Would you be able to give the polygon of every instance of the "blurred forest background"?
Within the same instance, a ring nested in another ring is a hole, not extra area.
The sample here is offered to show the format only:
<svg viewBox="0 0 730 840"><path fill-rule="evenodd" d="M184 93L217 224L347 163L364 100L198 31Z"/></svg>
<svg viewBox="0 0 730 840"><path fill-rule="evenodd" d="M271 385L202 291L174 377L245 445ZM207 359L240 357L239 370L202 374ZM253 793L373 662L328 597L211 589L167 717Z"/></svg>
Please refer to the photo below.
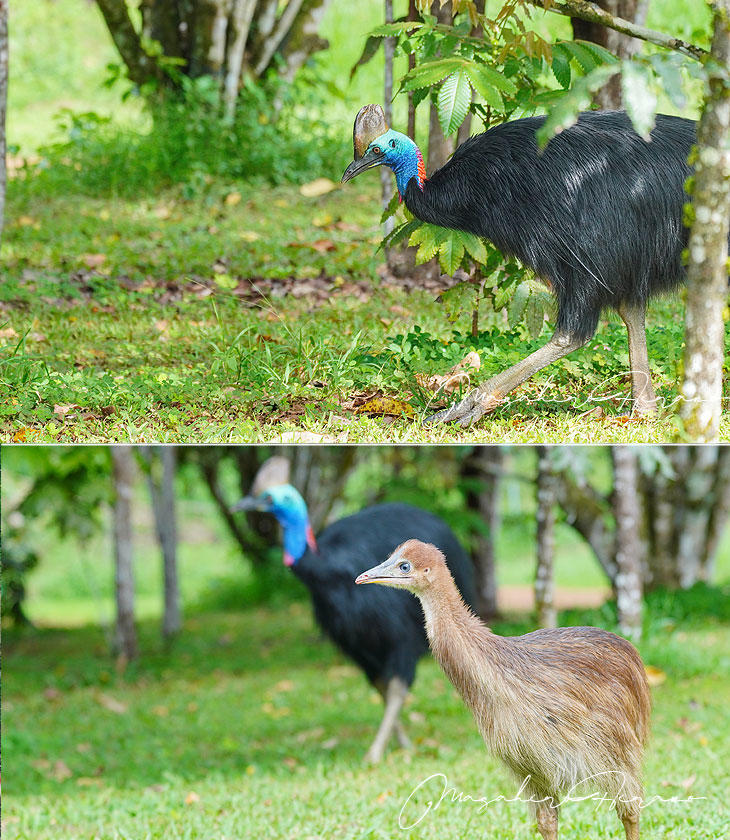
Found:
<svg viewBox="0 0 730 840"><path fill-rule="evenodd" d="M316 626L307 590L284 565L274 518L228 514L266 456L290 456L293 482L306 498L315 528L378 500L398 499L441 513L476 561L481 611L498 634L527 633L539 624L594 625L632 635L644 660L653 695L652 735L646 769L647 794L704 800L648 807L641 818L648 834L714 840L726 837L730 747L725 724L730 694L730 536L723 527L728 517L728 449L704 448L352 447L172 448L4 447L2 451L3 617L3 756L6 767L2 832L14 840L138 839L217 840L250 836L380 838L396 832L399 809L415 785L434 773L447 773L450 782L477 796L512 792L508 774L488 755L464 705L432 659L422 661L403 715L414 750L389 749L381 766L365 768L361 760L383 714L380 696ZM620 838L614 814L585 801L565 808L563 834L571 840L593 835ZM524 809L504 803L479 816L497 840L526 840L534 834ZM423 840L463 837L472 813L453 806L439 809L416 830Z"/></svg>

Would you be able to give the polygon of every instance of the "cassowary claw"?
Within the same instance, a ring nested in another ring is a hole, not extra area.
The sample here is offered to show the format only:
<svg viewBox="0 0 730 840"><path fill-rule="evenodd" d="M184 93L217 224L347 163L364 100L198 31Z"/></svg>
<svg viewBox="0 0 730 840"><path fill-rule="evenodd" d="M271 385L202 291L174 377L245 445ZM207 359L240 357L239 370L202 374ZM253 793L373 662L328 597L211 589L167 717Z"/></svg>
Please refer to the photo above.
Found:
<svg viewBox="0 0 730 840"><path fill-rule="evenodd" d="M480 389L474 389L462 400L432 415L425 420L425 425L433 425L444 422L455 422L462 427L469 427L484 415L494 410L502 403L502 399L491 393L484 392Z"/></svg>

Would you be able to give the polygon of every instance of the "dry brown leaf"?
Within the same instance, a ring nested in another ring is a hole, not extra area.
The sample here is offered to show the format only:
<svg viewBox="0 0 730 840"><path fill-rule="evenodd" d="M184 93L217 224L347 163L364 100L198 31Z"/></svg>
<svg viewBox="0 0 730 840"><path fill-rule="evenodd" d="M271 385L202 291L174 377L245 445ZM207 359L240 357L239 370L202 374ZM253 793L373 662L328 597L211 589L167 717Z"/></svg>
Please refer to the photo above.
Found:
<svg viewBox="0 0 730 840"><path fill-rule="evenodd" d="M65 762L59 759L53 765L52 770L50 775L55 781L62 782L67 780L72 777L73 773Z"/></svg>
<svg viewBox="0 0 730 840"><path fill-rule="evenodd" d="M650 686L658 686L665 682L667 677L665 672L655 666L647 665L645 669L647 680Z"/></svg>
<svg viewBox="0 0 730 840"><path fill-rule="evenodd" d="M62 419L73 410L79 408L78 404L74 404L62 405L56 404L53 408L53 413L57 415L61 419Z"/></svg>
<svg viewBox="0 0 730 840"><path fill-rule="evenodd" d="M120 715L128 713L128 705L107 694L100 694L98 697L99 704L109 711Z"/></svg>
<svg viewBox="0 0 730 840"><path fill-rule="evenodd" d="M158 705L151 709L152 713L157 716L163 718L169 716L169 707L162 705Z"/></svg>
<svg viewBox="0 0 730 840"><path fill-rule="evenodd" d="M200 797L195 791L190 791L186 796L184 801L186 805L190 805L196 803L200 801Z"/></svg>
<svg viewBox="0 0 730 840"><path fill-rule="evenodd" d="M103 253L89 253L81 255L81 260L89 269L97 268L102 265L107 260L107 255Z"/></svg>
<svg viewBox="0 0 730 840"><path fill-rule="evenodd" d="M17 338L18 334L14 328L10 327L5 327L7 328L0 329L0 339L10 339Z"/></svg>
<svg viewBox="0 0 730 840"><path fill-rule="evenodd" d="M326 194L337 188L337 184L330 179L322 177L314 180L301 186L299 191L302 196L307 197L318 197Z"/></svg>
<svg viewBox="0 0 730 840"><path fill-rule="evenodd" d="M78 777L76 780L76 784L81 787L102 786L103 784L102 780L98 778L92 777Z"/></svg>
<svg viewBox="0 0 730 840"><path fill-rule="evenodd" d="M241 199L241 194L236 191L232 191L225 196L224 203L228 206L235 206L240 203Z"/></svg>
<svg viewBox="0 0 730 840"><path fill-rule="evenodd" d="M444 375L434 375L430 377L418 376L417 380L421 386L434 392L442 391L446 393L452 393L469 385L471 373L478 370L482 364L477 351L472 351Z"/></svg>

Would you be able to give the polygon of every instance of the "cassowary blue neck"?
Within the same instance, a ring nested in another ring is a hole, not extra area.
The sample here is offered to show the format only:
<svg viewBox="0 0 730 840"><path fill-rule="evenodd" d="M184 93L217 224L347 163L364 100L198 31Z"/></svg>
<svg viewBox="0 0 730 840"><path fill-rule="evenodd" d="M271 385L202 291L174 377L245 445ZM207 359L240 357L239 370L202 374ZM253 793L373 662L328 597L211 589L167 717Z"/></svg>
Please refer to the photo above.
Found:
<svg viewBox="0 0 730 840"><path fill-rule="evenodd" d="M309 548L316 551L316 543L309 519L306 504L299 494L292 488L288 488L287 498L278 502L273 506L272 511L283 528L284 561L286 565L291 566L297 563Z"/></svg>
<svg viewBox="0 0 730 840"><path fill-rule="evenodd" d="M374 142L386 150L385 164L389 166L395 175L398 191L402 199L411 180L415 178L419 188L422 189L426 178L425 168L421 152L416 143L407 136L391 129ZM395 148L390 147L391 141L395 141Z"/></svg>

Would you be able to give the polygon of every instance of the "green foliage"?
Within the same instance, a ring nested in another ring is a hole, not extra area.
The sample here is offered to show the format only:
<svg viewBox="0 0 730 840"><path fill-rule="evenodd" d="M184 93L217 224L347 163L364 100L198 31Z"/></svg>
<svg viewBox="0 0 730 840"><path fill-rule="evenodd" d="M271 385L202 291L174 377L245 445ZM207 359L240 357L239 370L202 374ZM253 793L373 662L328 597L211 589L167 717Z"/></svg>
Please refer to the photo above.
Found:
<svg viewBox="0 0 730 840"><path fill-rule="evenodd" d="M310 181L314 174L336 175L334 161L344 157L345 142L325 121L325 94L313 70L306 70L293 85L274 80L265 84L248 82L241 93L234 121L223 119L218 83L212 77L182 78L180 92L172 91L149 101L153 127L146 133L121 127L109 117L90 112L61 111L58 118L64 140L40 148L40 162L29 167L25 176L41 191L67 189L97 195L112 194L128 196L151 191L169 183L183 184L187 196L205 192L212 177L274 183ZM305 108L309 116L305 125L299 117L299 108Z"/></svg>

